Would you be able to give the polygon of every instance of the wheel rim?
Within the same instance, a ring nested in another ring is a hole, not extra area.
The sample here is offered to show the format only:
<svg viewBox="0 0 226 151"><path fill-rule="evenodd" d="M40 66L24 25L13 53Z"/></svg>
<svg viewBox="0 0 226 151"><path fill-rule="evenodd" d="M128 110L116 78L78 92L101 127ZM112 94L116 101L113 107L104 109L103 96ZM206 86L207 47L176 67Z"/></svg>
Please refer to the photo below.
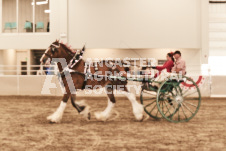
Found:
<svg viewBox="0 0 226 151"><path fill-rule="evenodd" d="M162 117L162 116L158 109L157 105L156 96L156 92L152 91L149 91L145 89L143 89L142 88L140 97L141 105L142 103L144 107L144 111L151 117L155 119L161 119Z"/></svg>
<svg viewBox="0 0 226 151"><path fill-rule="evenodd" d="M184 81L192 83L193 86L189 88L184 87L180 84L178 82L166 81L161 85L157 93L157 96L163 95L164 95L165 104L161 106L161 98L157 97L157 106L162 116L169 121L177 123L180 122L186 122L192 119L197 113L199 109L201 102L201 96L200 91L196 83L190 78L184 76L183 79ZM172 88L167 91L163 92L162 89L168 86ZM168 110L166 111L162 110L162 108L166 108ZM167 100L169 102L169 97L171 101L171 102L167 104Z"/></svg>

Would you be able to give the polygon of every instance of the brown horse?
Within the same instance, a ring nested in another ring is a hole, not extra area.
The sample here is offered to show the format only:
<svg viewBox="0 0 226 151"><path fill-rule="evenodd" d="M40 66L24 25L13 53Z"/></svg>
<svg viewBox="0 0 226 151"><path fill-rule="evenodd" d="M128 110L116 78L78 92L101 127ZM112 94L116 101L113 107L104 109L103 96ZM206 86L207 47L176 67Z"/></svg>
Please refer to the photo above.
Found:
<svg viewBox="0 0 226 151"><path fill-rule="evenodd" d="M73 106L77 109L77 111L87 119L90 119L90 115L89 106L84 103L79 102L75 102L76 94L72 92L70 87L73 86L76 90L80 89L93 88L98 85L105 88L107 93L108 99L108 105L104 111L94 113L97 120L105 121L110 117L112 109L116 103L113 90L118 88L116 87L121 84L120 89L126 93L124 93L130 101L132 105L134 115L137 121L141 121L143 118L143 106L136 101L135 95L129 92L126 86L127 80L112 79L108 77L114 73L119 74L124 73L120 75L126 77L126 68L119 65L115 65L109 61L103 61L101 65L99 64L95 64L92 62L89 68L91 75L85 74L84 69L86 69L86 63L82 58L81 60L82 55L85 49L78 51L82 53L74 52L64 44L57 40L48 47L40 60L41 64L45 64L47 60L51 61L55 58L64 58L66 61L66 66L70 65L74 63L73 69L70 69L70 73L66 70L65 65L63 65L59 62L57 62L57 65L61 74L62 81L64 85L66 92L63 97L60 105L56 111L51 115L47 119L52 122L60 122L62 118L68 99L71 98L71 102ZM99 75L101 76L98 78L94 78L94 75ZM72 81L66 79L71 76Z"/></svg>

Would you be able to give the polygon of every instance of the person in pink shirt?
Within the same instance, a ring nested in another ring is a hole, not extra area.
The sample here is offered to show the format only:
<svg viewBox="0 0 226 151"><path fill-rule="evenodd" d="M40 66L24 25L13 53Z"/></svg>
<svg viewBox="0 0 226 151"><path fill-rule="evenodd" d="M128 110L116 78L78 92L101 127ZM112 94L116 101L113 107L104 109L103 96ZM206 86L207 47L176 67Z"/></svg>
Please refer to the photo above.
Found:
<svg viewBox="0 0 226 151"><path fill-rule="evenodd" d="M176 59L174 67L172 69L172 73L175 73L185 75L186 73L186 65L185 61L181 58L181 52L177 50L177 51L174 52L174 58Z"/></svg>

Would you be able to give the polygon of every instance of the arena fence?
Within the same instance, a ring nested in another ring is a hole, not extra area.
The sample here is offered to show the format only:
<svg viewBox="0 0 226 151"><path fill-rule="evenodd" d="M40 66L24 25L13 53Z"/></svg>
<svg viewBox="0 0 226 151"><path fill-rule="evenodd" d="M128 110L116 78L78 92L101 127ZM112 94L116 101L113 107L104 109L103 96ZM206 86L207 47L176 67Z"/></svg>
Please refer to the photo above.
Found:
<svg viewBox="0 0 226 151"><path fill-rule="evenodd" d="M56 75L57 71L56 67L52 66L48 69L44 69L43 66L36 65L34 66L30 66L29 69L23 69L23 66L4 66L0 65L0 85L1 83L0 91L0 95L25 95L38 96L42 95L55 96L62 96L64 92L60 85L58 78ZM196 81L197 81L201 91L203 97L226 97L225 84L226 86L226 76L215 75L211 75L211 70L208 68L202 71L200 66L193 65L193 66L187 66L188 76L192 77ZM78 96L105 96L104 89L95 90L95 92L85 91L78 91ZM131 87L131 91L138 94L140 83L131 81L128 83ZM46 86L50 88L48 93L43 91ZM45 83L47 78L51 79L51 83ZM123 95L117 92L116 96L121 96ZM51 75L45 75L48 71ZM197 80L201 77L202 75L202 80ZM25 73L27 75L21 75ZM139 96L139 94L136 95Z"/></svg>

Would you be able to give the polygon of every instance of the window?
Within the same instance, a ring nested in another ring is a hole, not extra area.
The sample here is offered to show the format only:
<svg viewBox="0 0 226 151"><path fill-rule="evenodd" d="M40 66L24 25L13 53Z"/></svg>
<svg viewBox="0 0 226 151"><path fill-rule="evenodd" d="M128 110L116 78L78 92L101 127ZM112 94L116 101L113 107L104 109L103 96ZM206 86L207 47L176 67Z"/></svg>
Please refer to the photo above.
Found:
<svg viewBox="0 0 226 151"><path fill-rule="evenodd" d="M50 31L49 27L50 23L49 18L50 11L49 6L49 0L2 0L2 18L3 30L2 28L3 33L21 33L42 32L48 32Z"/></svg>
<svg viewBox="0 0 226 151"><path fill-rule="evenodd" d="M32 1L34 0L19 0L19 8L18 6L19 10L18 14L19 20L19 25L18 23L19 27L17 28L19 28L19 32L21 33L26 32L33 32L33 10Z"/></svg>
<svg viewBox="0 0 226 151"><path fill-rule="evenodd" d="M2 27L3 29L1 30L5 33L12 33L17 32L17 7L16 3L17 5L17 0L3 0L2 3L2 25L3 23Z"/></svg>
<svg viewBox="0 0 226 151"><path fill-rule="evenodd" d="M39 32L49 32L49 13L50 13L48 0L46 2L42 0L36 0L35 15L35 26L36 30L34 31Z"/></svg>
<svg viewBox="0 0 226 151"><path fill-rule="evenodd" d="M226 60L226 56L210 56L209 59L209 65L211 70L210 73L212 75L220 75L218 76L226 75L226 70L223 68L225 68Z"/></svg>

